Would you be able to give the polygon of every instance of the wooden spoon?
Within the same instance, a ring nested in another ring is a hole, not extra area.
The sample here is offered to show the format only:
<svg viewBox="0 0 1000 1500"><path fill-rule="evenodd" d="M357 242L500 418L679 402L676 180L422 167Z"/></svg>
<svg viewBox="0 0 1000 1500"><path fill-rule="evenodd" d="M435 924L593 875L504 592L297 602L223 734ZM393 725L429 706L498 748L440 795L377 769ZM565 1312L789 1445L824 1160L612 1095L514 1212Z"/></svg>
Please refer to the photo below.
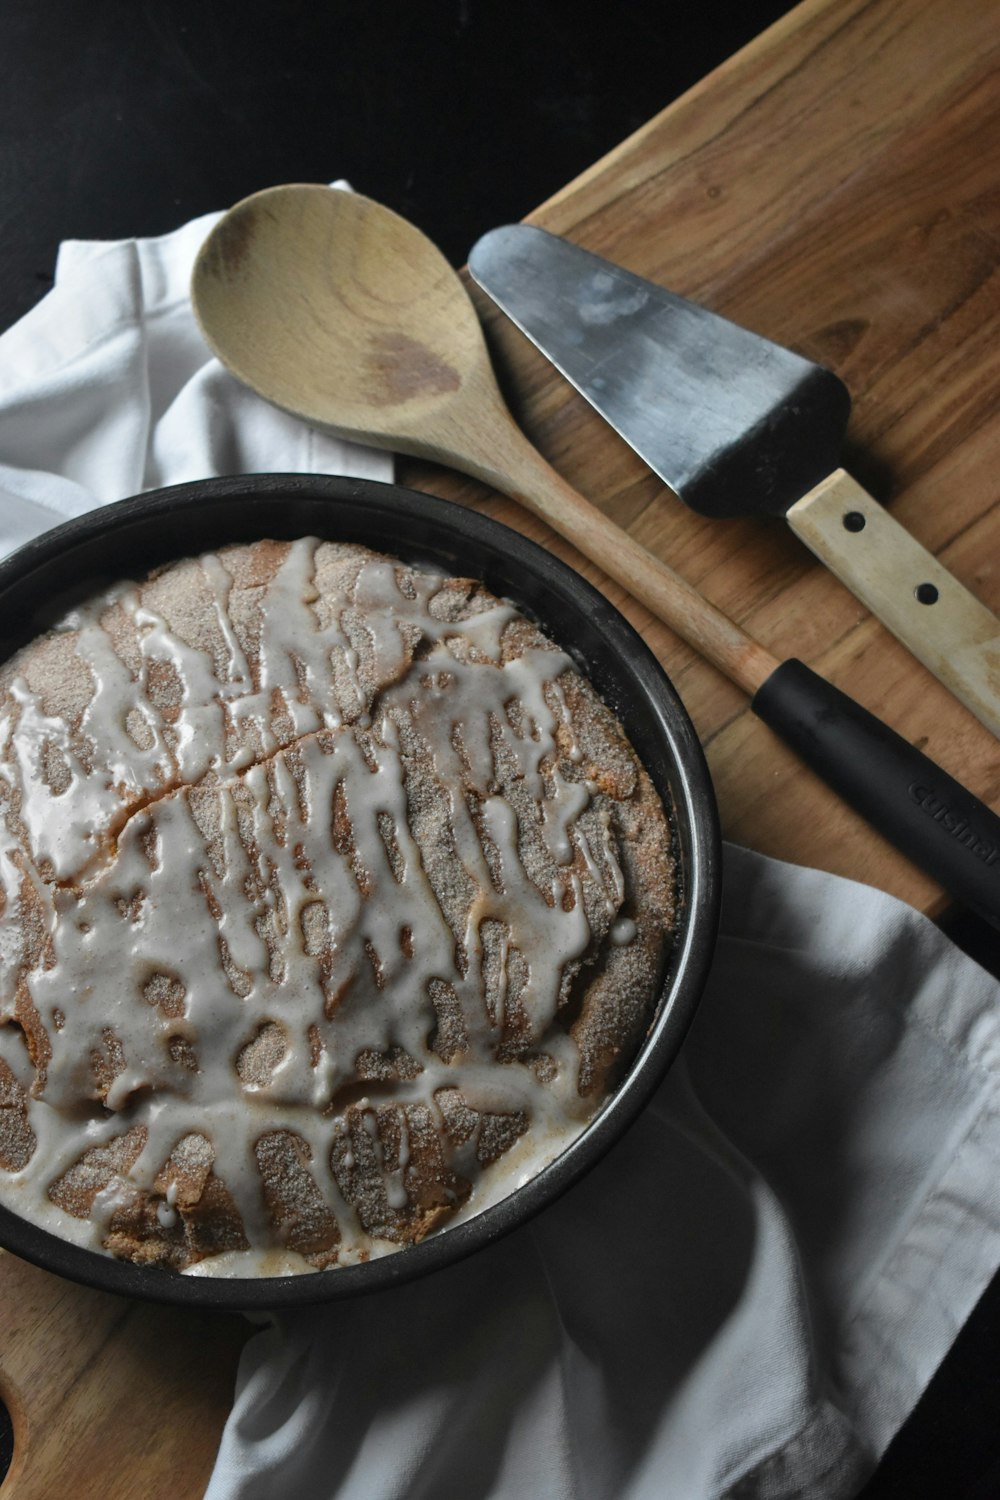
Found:
<svg viewBox="0 0 1000 1500"><path fill-rule="evenodd" d="M236 205L211 232L194 267L193 305L209 344L236 376L268 400L345 438L426 458L462 470L524 503L752 696L751 708L859 812L948 889L1000 925L1000 857L1000 818L926 757L800 662L778 660L566 484L518 430L498 391L474 306L453 268L423 234L386 208L351 192L314 185L289 185L263 191Z"/></svg>
<svg viewBox="0 0 1000 1500"><path fill-rule="evenodd" d="M233 207L210 234L195 264L192 285L194 308L208 343L236 377L273 403L345 438L438 462L474 476L535 512L751 695L780 663L678 576L572 489L517 428L498 389L475 308L456 272L428 238L393 211L352 192L311 185L287 185L261 191Z"/></svg>

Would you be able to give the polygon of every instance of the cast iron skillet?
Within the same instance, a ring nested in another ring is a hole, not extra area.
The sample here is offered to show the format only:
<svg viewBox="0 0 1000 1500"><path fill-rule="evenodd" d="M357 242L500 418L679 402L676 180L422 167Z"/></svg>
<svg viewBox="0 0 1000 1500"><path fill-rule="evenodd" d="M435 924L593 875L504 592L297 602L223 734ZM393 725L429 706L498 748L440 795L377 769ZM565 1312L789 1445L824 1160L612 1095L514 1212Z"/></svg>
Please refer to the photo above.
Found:
<svg viewBox="0 0 1000 1500"><path fill-rule="evenodd" d="M0 1244L56 1273L109 1292L161 1302L251 1310L312 1303L384 1288L447 1266L522 1224L562 1193L604 1154L640 1112L676 1054L704 986L715 939L719 893L719 835L713 791L701 749L689 719L658 663L623 617L576 573L521 535L466 508L386 484L343 478L269 474L207 480L156 491L100 509L48 532L0 564L0 660L47 627L75 603L115 580L142 576L156 564L235 541L312 535L367 545L411 562L482 579L494 593L512 600L572 656L623 724L667 806L671 806L682 893L678 936L665 971L656 1019L629 1074L591 1125L567 1150L526 1185L479 1215L403 1250L366 1263L296 1276L232 1279L190 1277L120 1261L63 1241L0 1207Z"/></svg>

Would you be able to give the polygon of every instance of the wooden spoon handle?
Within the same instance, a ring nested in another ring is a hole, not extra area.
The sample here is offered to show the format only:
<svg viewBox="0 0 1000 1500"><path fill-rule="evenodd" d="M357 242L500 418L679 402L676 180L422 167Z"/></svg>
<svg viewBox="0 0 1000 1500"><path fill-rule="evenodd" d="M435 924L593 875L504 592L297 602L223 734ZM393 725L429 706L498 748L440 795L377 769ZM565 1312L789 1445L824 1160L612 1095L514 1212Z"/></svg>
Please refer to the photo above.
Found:
<svg viewBox="0 0 1000 1500"><path fill-rule="evenodd" d="M477 404L479 419L474 439L467 425L462 437L462 466L493 487L517 499L573 545L752 697L779 665L779 661L668 566L634 540L568 484L532 446L505 412L498 413L485 431L480 418L485 404Z"/></svg>

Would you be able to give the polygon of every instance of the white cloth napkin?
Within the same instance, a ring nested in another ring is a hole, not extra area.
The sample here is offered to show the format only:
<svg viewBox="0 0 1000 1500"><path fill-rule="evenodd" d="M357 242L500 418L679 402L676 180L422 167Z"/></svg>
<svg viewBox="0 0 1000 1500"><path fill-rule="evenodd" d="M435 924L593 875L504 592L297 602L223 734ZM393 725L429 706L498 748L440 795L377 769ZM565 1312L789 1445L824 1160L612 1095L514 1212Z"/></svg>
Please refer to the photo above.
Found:
<svg viewBox="0 0 1000 1500"><path fill-rule="evenodd" d="M46 528L93 508L152 488L215 475L249 472L314 471L390 480L393 470L389 456L335 440L278 411L230 378L205 345L191 311L189 284L194 256L218 215L207 215L162 238L103 243L72 241L61 245L53 290L27 315L0 337L0 556Z"/></svg>
<svg viewBox="0 0 1000 1500"><path fill-rule="evenodd" d="M282 1317L250 1339L206 1500L536 1500L837 1499L853 1495L912 1407L1000 1262L1000 987L917 914L870 888L726 847L722 932L706 996L679 1063L630 1133L584 1181L531 1225L453 1269L375 1297ZM306 470L390 477L387 458L335 442L276 412L229 380L199 339L186 296L190 264L211 217L157 240L63 246L54 291L0 341L0 551L61 519L142 489L217 473Z"/></svg>

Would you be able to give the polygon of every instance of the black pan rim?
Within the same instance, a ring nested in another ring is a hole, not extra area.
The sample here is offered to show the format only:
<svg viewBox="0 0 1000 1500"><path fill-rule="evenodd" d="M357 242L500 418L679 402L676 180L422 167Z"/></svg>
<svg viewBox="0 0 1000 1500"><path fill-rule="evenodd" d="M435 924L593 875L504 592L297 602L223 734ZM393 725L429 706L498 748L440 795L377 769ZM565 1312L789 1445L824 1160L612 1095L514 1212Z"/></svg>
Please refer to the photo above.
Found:
<svg viewBox="0 0 1000 1500"><path fill-rule="evenodd" d="M415 1245L358 1264L292 1276L237 1278L184 1275L122 1261L58 1237L0 1206L0 1242L16 1254L66 1278L114 1294L167 1304L256 1311L302 1306L385 1290L452 1264L519 1227L564 1193L609 1150L641 1112L677 1054L704 988L715 944L720 897L721 843L714 793L703 752L685 708L656 658L625 618L586 580L536 543L476 510L377 480L298 474L229 475L155 490L93 510L43 534L0 563L0 660L44 627L53 612L50 600L87 594L138 569L123 564L133 554L142 569L231 541L318 534L358 542L414 562L482 578L496 593L509 597L569 652L618 714L662 795L674 805L674 828L683 874L682 923L662 984L656 1019L625 1078L581 1135L534 1178L488 1209ZM642 720L630 723L622 709L641 707ZM575 625L571 640L557 627L563 618ZM79 569L87 564L87 584L79 587Z"/></svg>

